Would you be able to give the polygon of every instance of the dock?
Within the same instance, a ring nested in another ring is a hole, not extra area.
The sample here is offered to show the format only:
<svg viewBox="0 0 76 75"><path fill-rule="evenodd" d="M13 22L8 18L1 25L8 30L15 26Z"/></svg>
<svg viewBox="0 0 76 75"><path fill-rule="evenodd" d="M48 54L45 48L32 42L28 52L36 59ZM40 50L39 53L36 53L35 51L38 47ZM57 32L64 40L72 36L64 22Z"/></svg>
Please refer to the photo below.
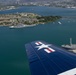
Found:
<svg viewBox="0 0 76 75"><path fill-rule="evenodd" d="M71 52L76 53L76 44L73 44L72 42L72 38L70 38L70 44L65 45L61 45L61 47Z"/></svg>

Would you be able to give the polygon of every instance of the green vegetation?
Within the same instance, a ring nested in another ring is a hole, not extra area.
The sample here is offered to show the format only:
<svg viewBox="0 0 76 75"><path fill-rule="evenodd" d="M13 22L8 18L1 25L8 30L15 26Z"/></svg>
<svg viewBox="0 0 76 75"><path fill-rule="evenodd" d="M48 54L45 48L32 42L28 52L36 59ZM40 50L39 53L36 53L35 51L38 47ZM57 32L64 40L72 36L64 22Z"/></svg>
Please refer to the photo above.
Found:
<svg viewBox="0 0 76 75"><path fill-rule="evenodd" d="M38 18L39 22L44 22L45 23L49 22L53 22L61 18L61 16L44 16L38 17L37 15L37 20Z"/></svg>
<svg viewBox="0 0 76 75"><path fill-rule="evenodd" d="M34 24L39 24L44 23L53 22L63 17L59 16L33 16L28 18L35 19L36 19L34 22L34 20L30 22L31 21L26 21L23 23L29 25Z"/></svg>

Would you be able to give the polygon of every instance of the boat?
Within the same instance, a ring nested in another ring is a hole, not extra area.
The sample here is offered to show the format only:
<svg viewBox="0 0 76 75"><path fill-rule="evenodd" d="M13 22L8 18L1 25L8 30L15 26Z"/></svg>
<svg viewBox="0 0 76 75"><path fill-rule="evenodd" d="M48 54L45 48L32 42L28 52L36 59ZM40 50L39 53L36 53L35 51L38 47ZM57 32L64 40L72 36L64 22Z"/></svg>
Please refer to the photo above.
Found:
<svg viewBox="0 0 76 75"><path fill-rule="evenodd" d="M57 23L62 24L60 21Z"/></svg>
<svg viewBox="0 0 76 75"><path fill-rule="evenodd" d="M22 28L26 26L23 24L19 24L17 25L13 26L15 25L11 26L8 27L10 28Z"/></svg>

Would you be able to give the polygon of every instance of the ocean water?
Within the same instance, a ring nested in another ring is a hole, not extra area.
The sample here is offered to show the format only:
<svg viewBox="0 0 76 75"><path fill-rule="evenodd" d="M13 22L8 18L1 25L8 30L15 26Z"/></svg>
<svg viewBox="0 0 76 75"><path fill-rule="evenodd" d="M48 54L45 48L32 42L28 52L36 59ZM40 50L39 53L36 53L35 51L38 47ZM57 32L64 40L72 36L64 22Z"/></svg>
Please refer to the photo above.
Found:
<svg viewBox="0 0 76 75"><path fill-rule="evenodd" d="M73 38L73 43L76 43L76 9L59 8L52 7L48 7L42 6L43 7L37 6L24 6L17 9L13 10L0 11L0 14L12 13L21 12L25 12L36 13L42 15L58 15L63 16L65 17L61 19L60 19L57 21L53 23L49 23L42 25L41 24L33 27L22 28L18 29L10 29L7 27L2 27L1 25L0 30L0 75L30 75L29 65L26 53L25 44L32 41L38 40L42 40L47 42L50 43L60 46L63 44L69 44L69 39L70 37ZM62 24L57 23L60 21ZM64 18L66 17L67 15L67 18Z"/></svg>

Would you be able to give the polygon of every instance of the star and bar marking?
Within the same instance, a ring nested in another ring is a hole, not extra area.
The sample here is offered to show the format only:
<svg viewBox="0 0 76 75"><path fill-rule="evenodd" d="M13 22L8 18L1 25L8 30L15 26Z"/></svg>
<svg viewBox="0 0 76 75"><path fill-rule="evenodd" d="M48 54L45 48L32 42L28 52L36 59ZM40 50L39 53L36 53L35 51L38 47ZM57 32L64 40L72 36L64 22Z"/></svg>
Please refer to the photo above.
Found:
<svg viewBox="0 0 76 75"><path fill-rule="evenodd" d="M48 46L52 46L49 44L47 44L47 45L39 41L39 42L34 43L38 46L35 47L39 49L38 50L44 49L45 52L50 53L54 52L56 51Z"/></svg>

